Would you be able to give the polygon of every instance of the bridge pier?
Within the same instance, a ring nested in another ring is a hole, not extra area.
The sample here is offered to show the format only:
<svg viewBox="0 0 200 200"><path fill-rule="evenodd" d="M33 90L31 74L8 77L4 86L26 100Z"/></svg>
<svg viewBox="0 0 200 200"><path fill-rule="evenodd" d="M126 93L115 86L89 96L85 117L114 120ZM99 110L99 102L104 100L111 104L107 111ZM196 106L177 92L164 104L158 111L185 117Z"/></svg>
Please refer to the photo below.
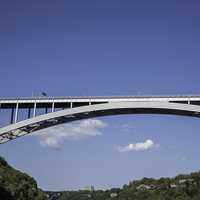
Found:
<svg viewBox="0 0 200 200"><path fill-rule="evenodd" d="M55 106L54 100L52 103L52 112L54 112Z"/></svg>
<svg viewBox="0 0 200 200"><path fill-rule="evenodd" d="M18 115L19 103L17 102L15 110L15 116L14 123L17 123L18 117Z"/></svg>
<svg viewBox="0 0 200 200"><path fill-rule="evenodd" d="M11 119L10 123L13 124L14 122L14 108L12 108L11 111Z"/></svg>
<svg viewBox="0 0 200 200"><path fill-rule="evenodd" d="M37 105L35 101L34 106L33 113L33 117L37 116L36 115L36 111Z"/></svg>
<svg viewBox="0 0 200 200"><path fill-rule="evenodd" d="M28 108L28 119L31 118L31 108Z"/></svg>

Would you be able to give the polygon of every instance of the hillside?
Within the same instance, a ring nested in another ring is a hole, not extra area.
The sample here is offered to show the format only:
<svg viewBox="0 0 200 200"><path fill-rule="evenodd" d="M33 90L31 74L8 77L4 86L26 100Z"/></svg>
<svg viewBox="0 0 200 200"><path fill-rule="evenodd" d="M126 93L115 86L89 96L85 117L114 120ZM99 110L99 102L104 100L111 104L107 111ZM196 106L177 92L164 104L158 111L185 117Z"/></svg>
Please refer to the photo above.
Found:
<svg viewBox="0 0 200 200"><path fill-rule="evenodd" d="M200 200L200 172L196 172L189 175L179 175L174 178L159 178L161 179L144 178L141 180L135 181L131 181L128 185L124 185L123 188L114 188L110 190L104 191L99 190L90 192L88 191L68 191L60 193L59 197L51 199L56 200L112 200L169 200Z"/></svg>
<svg viewBox="0 0 200 200"><path fill-rule="evenodd" d="M44 192L38 188L35 180L27 175L19 171L12 168L4 159L0 157L0 200L200 200L200 172L192 173L188 175L179 175L173 178L162 178L158 179L148 178L143 178L142 180L132 181L125 185L121 188L114 188L106 191L100 190L96 190L88 191L84 190L74 191L48 192Z"/></svg>
<svg viewBox="0 0 200 200"><path fill-rule="evenodd" d="M17 170L16 170L10 166L8 164L1 156L0 159L0 200L46 200L46 194L44 194L41 190L37 188L37 184L35 180L29 176Z"/></svg>

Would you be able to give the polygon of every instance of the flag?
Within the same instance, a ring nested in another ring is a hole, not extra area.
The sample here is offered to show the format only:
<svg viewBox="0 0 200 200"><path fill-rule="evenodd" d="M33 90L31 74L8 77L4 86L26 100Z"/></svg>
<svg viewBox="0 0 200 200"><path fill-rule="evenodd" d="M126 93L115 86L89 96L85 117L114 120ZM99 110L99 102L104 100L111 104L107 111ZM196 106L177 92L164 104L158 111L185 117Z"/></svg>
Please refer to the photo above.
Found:
<svg viewBox="0 0 200 200"><path fill-rule="evenodd" d="M43 97L44 96L48 96L47 95L45 92L42 92Z"/></svg>

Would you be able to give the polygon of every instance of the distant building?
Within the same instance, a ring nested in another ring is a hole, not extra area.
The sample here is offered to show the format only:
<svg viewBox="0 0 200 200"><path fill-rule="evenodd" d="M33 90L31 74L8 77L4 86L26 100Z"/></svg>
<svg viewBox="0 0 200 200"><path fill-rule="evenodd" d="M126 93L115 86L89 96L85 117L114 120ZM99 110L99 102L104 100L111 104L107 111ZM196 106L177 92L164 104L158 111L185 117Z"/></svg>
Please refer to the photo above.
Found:
<svg viewBox="0 0 200 200"><path fill-rule="evenodd" d="M61 194L61 192L45 192L47 193L46 197L47 195L48 200L57 200Z"/></svg>
<svg viewBox="0 0 200 200"><path fill-rule="evenodd" d="M182 183L190 182L190 183L194 181L194 179L181 179L180 181L179 179L179 184L184 184Z"/></svg>
<svg viewBox="0 0 200 200"><path fill-rule="evenodd" d="M170 188L176 188L178 186L175 184L170 184Z"/></svg>
<svg viewBox="0 0 200 200"><path fill-rule="evenodd" d="M140 190L150 190L151 188L152 187L144 184L142 184L140 185L135 189Z"/></svg>
<svg viewBox="0 0 200 200"><path fill-rule="evenodd" d="M119 195L116 193L111 193L110 196L112 198L117 197Z"/></svg>
<svg viewBox="0 0 200 200"><path fill-rule="evenodd" d="M84 191L90 191L90 192L94 191L94 186L90 185L92 186L86 186L84 187Z"/></svg>
<svg viewBox="0 0 200 200"><path fill-rule="evenodd" d="M186 182L188 180L184 179L180 179L182 180L179 180L179 184L182 184Z"/></svg>

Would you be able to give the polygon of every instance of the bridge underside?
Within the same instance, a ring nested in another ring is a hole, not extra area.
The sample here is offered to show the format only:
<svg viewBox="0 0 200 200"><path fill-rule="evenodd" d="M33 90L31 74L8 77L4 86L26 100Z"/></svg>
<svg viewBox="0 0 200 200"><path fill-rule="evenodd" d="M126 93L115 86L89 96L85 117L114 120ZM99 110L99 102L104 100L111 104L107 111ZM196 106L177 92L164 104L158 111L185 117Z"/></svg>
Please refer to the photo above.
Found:
<svg viewBox="0 0 200 200"><path fill-rule="evenodd" d="M161 114L180 115L185 116L200 117L200 106L196 105L178 103L164 102L112 102L110 103L106 103L91 105L87 105L79 107L71 108L53 112L45 114L28 119L6 126L0 129L0 143L4 143L8 141L27 134L46 128L64 123L70 122L83 119L92 118L103 116L115 115L128 114Z"/></svg>

